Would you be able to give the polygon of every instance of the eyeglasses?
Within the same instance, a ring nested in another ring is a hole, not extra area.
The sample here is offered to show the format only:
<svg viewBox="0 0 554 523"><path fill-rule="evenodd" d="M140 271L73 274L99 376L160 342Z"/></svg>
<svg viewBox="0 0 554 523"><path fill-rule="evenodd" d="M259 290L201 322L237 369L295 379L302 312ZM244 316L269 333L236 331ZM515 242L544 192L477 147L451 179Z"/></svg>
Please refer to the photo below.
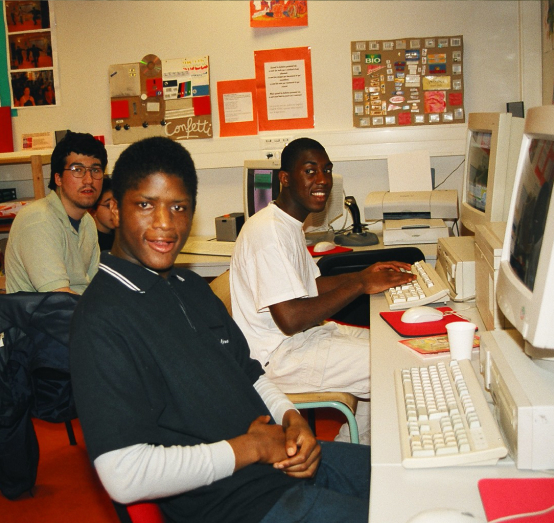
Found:
<svg viewBox="0 0 554 523"><path fill-rule="evenodd" d="M104 170L100 167L86 167L83 165L72 165L68 168L65 168L64 171L70 171L75 178L83 178L88 170L92 178L97 179L102 179L104 175Z"/></svg>

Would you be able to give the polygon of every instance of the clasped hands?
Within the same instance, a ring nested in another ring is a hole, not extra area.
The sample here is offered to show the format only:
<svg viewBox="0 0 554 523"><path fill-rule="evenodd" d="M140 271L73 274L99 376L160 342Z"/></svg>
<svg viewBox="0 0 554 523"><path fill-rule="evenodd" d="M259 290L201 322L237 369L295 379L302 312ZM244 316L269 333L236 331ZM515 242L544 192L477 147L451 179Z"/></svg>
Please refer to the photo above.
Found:
<svg viewBox="0 0 554 523"><path fill-rule="evenodd" d="M309 478L315 476L321 457L321 448L304 418L296 410L289 410L283 416L283 425L269 424L270 416L260 416L251 423L247 434L254 437L255 445L259 453L259 462L269 464L291 476L299 478Z"/></svg>

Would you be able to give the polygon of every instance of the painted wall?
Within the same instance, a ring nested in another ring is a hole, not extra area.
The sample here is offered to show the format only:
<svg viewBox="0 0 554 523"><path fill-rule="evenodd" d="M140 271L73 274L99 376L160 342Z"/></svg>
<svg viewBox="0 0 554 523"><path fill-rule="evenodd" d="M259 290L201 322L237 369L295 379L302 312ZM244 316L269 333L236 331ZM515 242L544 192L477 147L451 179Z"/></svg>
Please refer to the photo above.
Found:
<svg viewBox="0 0 554 523"><path fill-rule="evenodd" d="M242 211L242 161L262 157L261 137L220 138L216 104L216 81L254 77L254 50L303 46L311 47L314 90L315 129L285 133L291 136L309 135L322 141L343 177L346 192L355 196L361 207L369 190L388 189L386 162L383 158L390 152L421 148L430 150L439 181L447 177L461 163L465 141L465 125L442 126L438 128L387 130L353 129L351 116L350 41L359 40L463 34L464 40L465 112L504 111L506 102L524 99L526 107L541 104L540 2L492 1L339 1L309 0L309 28L251 29L248 22L248 1L53 1L60 86L61 106L21 110L14 120L14 138L18 145L22 133L69 129L105 135L107 144L111 143L108 72L109 64L136 62L149 53L164 59L209 55L215 139L186 141L199 169L199 203L193 234L215 234L214 218L224 213ZM20 166L0 167L0 186L18 186L18 196L29 196L30 182L19 181L29 176L30 169ZM443 187L461 189L462 168L458 168ZM122 148L108 145L112 165Z"/></svg>

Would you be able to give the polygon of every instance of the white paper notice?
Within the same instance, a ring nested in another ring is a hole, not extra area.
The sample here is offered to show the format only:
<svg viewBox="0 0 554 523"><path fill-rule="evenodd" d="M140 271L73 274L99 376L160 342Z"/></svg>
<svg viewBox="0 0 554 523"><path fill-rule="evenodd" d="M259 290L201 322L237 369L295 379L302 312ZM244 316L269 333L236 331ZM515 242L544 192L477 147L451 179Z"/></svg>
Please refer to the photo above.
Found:
<svg viewBox="0 0 554 523"><path fill-rule="evenodd" d="M269 62L264 64L265 71L266 96L268 120L276 120L302 118L307 118L308 114L307 99L307 93L305 71L305 60L293 60L291 61Z"/></svg>
<svg viewBox="0 0 554 523"><path fill-rule="evenodd" d="M432 186L430 156L428 151L410 151L412 152L400 153L388 156L387 160L388 166L389 188L390 192L425 191L432 191Z"/></svg>
<svg viewBox="0 0 554 523"><path fill-rule="evenodd" d="M252 93L248 92L242 93L231 93L223 95L223 102L225 119L225 123L248 122L253 121L254 117L253 110Z"/></svg>

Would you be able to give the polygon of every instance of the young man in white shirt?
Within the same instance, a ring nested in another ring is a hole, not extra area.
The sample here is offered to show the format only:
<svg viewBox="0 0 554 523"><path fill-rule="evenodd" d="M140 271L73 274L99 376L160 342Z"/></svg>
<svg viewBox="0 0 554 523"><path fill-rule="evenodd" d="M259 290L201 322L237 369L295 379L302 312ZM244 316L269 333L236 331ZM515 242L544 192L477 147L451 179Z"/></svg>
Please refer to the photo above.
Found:
<svg viewBox="0 0 554 523"><path fill-rule="evenodd" d="M289 143L282 152L280 173L281 191L276 200L247 220L237 239L231 262L230 280L233 316L248 341L253 357L260 361L268 377L286 393L314 391L338 391L349 392L361 399L356 414L361 442L369 444L370 419L368 402L370 390L369 361L369 330L324 321L362 294L376 293L412 280L414 276L400 271L410 269L409 264L398 262L379 262L362 271L323 278L307 248L302 228L304 221L310 213L323 211L333 184L332 171L333 165L321 143L308 138L300 138ZM338 440L349 441L348 424L341 428Z"/></svg>

